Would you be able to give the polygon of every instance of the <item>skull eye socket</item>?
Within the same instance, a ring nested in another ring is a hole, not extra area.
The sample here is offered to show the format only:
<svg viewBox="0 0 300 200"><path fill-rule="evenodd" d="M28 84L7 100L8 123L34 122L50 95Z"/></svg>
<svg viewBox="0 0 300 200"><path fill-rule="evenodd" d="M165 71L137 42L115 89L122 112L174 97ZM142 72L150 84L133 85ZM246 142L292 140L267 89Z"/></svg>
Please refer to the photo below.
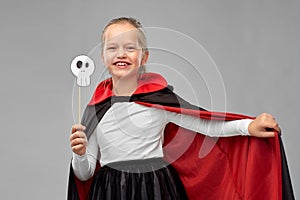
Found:
<svg viewBox="0 0 300 200"><path fill-rule="evenodd" d="M77 63L76 64L78 69L80 69L82 66L82 61L77 61Z"/></svg>
<svg viewBox="0 0 300 200"><path fill-rule="evenodd" d="M89 63L87 62L85 65L86 69L87 68L89 67Z"/></svg>

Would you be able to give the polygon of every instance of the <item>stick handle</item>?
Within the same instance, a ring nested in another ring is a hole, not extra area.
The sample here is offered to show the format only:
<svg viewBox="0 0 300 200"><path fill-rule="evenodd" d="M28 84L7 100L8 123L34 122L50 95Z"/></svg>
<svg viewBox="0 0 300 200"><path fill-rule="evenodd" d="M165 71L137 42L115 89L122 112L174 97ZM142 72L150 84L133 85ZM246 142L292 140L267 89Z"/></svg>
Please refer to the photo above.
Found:
<svg viewBox="0 0 300 200"><path fill-rule="evenodd" d="M81 88L82 87L78 86L78 123L81 123Z"/></svg>

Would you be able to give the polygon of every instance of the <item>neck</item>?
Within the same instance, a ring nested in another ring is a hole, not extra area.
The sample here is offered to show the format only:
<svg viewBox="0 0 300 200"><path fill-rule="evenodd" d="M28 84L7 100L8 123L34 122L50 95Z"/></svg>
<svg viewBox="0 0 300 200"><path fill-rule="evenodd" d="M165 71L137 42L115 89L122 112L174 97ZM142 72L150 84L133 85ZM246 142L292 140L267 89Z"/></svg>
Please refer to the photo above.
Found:
<svg viewBox="0 0 300 200"><path fill-rule="evenodd" d="M112 79L113 83L113 90L112 88L113 93L117 96L130 96L134 93L138 86L138 82L136 77L134 78L124 78L118 79L113 77Z"/></svg>

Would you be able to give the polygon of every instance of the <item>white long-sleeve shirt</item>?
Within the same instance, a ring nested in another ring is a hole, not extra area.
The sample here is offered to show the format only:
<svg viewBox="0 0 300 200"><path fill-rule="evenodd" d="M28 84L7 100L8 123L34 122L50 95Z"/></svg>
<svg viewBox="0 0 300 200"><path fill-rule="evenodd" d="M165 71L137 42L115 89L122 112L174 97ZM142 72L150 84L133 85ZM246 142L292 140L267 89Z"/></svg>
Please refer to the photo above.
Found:
<svg viewBox="0 0 300 200"><path fill-rule="evenodd" d="M217 137L221 137L241 135L249 135L248 130L248 125L252 120L246 119L242 120L228 121L227 122L201 119L196 117L167 111L160 109L142 106L133 102L121 102L113 104L103 117L89 139L87 147L87 152L81 156L73 153L72 165L75 175L82 180L87 180L92 176L96 165L97 159L99 156L101 166L114 162L129 160L138 160L152 158L163 157L163 134L165 126L170 122L174 123L184 128L210 136ZM101 154L98 155L99 149Z"/></svg>

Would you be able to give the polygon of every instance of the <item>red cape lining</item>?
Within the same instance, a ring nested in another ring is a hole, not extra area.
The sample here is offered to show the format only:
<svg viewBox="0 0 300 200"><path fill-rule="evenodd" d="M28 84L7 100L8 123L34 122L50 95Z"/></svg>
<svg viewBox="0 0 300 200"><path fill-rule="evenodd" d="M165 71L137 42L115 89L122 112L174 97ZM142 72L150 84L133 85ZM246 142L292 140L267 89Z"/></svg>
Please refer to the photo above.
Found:
<svg viewBox="0 0 300 200"><path fill-rule="evenodd" d="M259 138L240 136L225 138L211 138L195 132L182 128L170 123L165 129L164 148L165 159L171 163L176 169L184 185L190 199L271 199L273 200L282 198L281 161L279 138L278 134L273 138ZM214 112L185 109L142 102L135 102L145 106L152 106L174 112L182 113L206 119L215 120L233 120L249 118L253 119L253 117L231 113ZM148 73L143 75L139 83L139 87L134 94L154 92L167 87L167 82L162 76L152 73ZM113 96L111 79L107 79L99 84L89 104L94 105L100 103L111 96ZM86 182L81 182L76 177L77 190L81 200L87 199L87 195L89 190L90 180ZM211 148L203 157L199 154L204 145L211 145Z"/></svg>

